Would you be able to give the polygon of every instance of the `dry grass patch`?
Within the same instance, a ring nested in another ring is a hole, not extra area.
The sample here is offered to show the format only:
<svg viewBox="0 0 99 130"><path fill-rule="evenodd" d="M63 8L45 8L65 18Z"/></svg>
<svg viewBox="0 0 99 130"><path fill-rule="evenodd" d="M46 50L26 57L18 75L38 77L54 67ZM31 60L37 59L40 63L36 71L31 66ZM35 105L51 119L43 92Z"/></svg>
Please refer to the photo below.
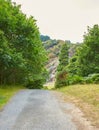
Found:
<svg viewBox="0 0 99 130"><path fill-rule="evenodd" d="M81 109L84 113L87 118L92 122L92 124L97 126L98 128L99 126L99 85L94 84L94 85L92 84L90 85L76 85L65 87L64 87L57 90L62 92L66 95L64 99L64 100L68 100L74 103L81 108Z"/></svg>

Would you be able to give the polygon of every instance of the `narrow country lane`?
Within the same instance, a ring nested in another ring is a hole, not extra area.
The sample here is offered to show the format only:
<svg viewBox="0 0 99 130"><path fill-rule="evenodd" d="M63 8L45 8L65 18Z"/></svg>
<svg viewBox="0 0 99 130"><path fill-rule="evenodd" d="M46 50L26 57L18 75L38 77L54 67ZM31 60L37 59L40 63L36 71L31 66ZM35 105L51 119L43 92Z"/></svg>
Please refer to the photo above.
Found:
<svg viewBox="0 0 99 130"><path fill-rule="evenodd" d="M75 125L71 120L71 116L63 112L58 102L56 97L52 94L52 92L44 90L23 90L13 97L12 99L2 112L0 112L0 130L77 130Z"/></svg>
<svg viewBox="0 0 99 130"><path fill-rule="evenodd" d="M69 109L74 109L72 104L66 103L65 104L59 101L57 97L52 91L42 90L22 90L11 99L2 112L0 112L0 130L79 130L76 123L73 122L72 117L69 111L71 110ZM81 130L86 130L84 129L86 128L83 129L81 127ZM85 129L87 130L91 130L89 129ZM64 110L65 107L65 112Z"/></svg>

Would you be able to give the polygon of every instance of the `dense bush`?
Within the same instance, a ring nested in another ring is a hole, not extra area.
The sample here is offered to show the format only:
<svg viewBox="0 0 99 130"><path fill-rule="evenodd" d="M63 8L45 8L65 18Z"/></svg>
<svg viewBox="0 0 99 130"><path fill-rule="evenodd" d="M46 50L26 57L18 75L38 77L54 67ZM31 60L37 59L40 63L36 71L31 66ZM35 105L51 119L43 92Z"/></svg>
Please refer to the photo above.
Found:
<svg viewBox="0 0 99 130"><path fill-rule="evenodd" d="M68 81L69 86L70 85L75 84L82 84L83 82L83 77L76 75L69 75L67 79Z"/></svg>
<svg viewBox="0 0 99 130"><path fill-rule="evenodd" d="M56 78L55 87L58 88L63 86L67 86L68 84L68 79L67 81L68 77L67 73L64 69L63 71L61 71L57 73Z"/></svg>
<svg viewBox="0 0 99 130"><path fill-rule="evenodd" d="M91 74L87 76L89 77L84 77L83 81L86 83L97 83L95 84L99 83L99 73L95 73L97 74Z"/></svg>
<svg viewBox="0 0 99 130"><path fill-rule="evenodd" d="M91 75L92 79L94 82L95 83L99 83L99 73L95 74L93 74Z"/></svg>
<svg viewBox="0 0 99 130"><path fill-rule="evenodd" d="M27 88L32 89L41 89L43 86L43 81L41 80L36 80L34 81L29 81L26 86Z"/></svg>
<svg viewBox="0 0 99 130"><path fill-rule="evenodd" d="M69 85L67 82L67 80L59 80L61 81L57 80L59 81L55 82L55 88L58 88Z"/></svg>
<svg viewBox="0 0 99 130"><path fill-rule="evenodd" d="M99 83L99 74L91 74L86 77L84 77L77 75L69 75L67 79L65 80L67 80L69 85L76 84L86 84L95 83Z"/></svg>
<svg viewBox="0 0 99 130"><path fill-rule="evenodd" d="M55 87L58 88L64 86L76 84L84 84L84 82L85 82L83 77L76 75L65 74L67 75L63 77L65 78L61 78L61 77L63 74L63 72L59 72L61 73L58 73L56 80L57 78L56 82L57 81L55 84Z"/></svg>

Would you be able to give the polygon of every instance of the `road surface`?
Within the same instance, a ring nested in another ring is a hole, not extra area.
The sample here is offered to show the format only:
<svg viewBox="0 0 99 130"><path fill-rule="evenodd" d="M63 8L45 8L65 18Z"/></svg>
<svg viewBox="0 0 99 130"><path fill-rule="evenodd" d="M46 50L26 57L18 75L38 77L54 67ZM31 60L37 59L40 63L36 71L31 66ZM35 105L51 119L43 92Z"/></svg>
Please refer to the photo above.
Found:
<svg viewBox="0 0 99 130"><path fill-rule="evenodd" d="M64 111L62 108L62 104L60 104L58 100L54 94L53 93L53 92L45 90L22 90L11 99L2 112L0 112L0 130L78 130L74 122L73 122L70 114L64 112ZM71 106L67 104L67 106L65 103L65 106L68 110Z"/></svg>

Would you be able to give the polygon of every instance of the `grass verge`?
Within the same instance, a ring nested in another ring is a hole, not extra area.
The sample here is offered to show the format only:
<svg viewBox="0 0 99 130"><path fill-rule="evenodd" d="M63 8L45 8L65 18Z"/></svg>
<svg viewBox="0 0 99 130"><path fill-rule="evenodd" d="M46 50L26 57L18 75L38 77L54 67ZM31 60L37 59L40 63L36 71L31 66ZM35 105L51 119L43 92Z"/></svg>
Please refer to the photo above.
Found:
<svg viewBox="0 0 99 130"><path fill-rule="evenodd" d="M24 88L25 87L19 86L0 86L0 110L2 110L2 109L10 99L13 95L14 95L20 90Z"/></svg>
<svg viewBox="0 0 99 130"><path fill-rule="evenodd" d="M76 85L65 87L59 89L57 90L65 94L65 96L64 100L68 100L74 103L83 111L85 115L92 123L92 124L97 126L98 128L99 126L99 84L95 85L92 84L88 85Z"/></svg>

